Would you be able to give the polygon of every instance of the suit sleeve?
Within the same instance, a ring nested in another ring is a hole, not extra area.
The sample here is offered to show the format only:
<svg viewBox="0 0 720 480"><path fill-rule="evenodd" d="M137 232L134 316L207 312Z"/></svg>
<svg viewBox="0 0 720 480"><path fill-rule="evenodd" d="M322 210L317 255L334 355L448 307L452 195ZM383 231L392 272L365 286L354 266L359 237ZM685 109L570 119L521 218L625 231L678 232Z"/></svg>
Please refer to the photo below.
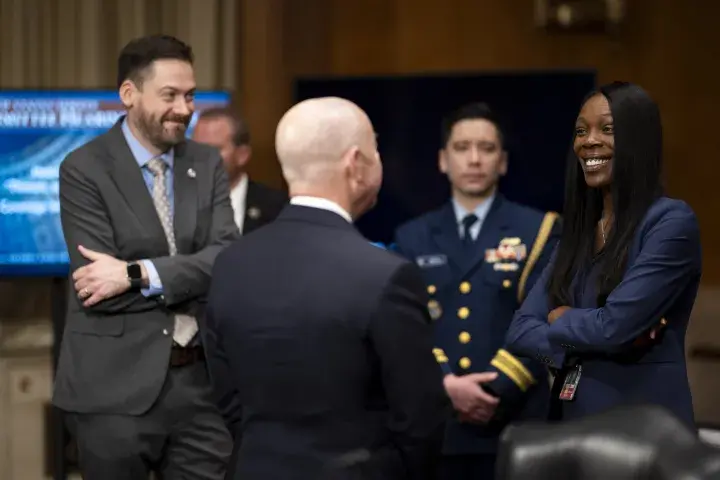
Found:
<svg viewBox="0 0 720 480"><path fill-rule="evenodd" d="M407 478L420 479L429 479L441 447L445 421L450 412L448 399L443 388L441 371L432 355L433 326L426 307L427 301L423 279L413 264L404 264L395 273L384 289L369 328L370 340L379 359L390 411L388 427L392 437L392 442L398 449L408 472Z"/></svg>
<svg viewBox="0 0 720 480"><path fill-rule="evenodd" d="M549 343L548 337L549 325L547 320L550 310L547 292L547 285L551 274L554 256L552 257L544 269L540 277L530 290L520 307L515 314L506 335L506 350L517 357L536 358L542 360L545 364L558 368L562 368L565 358L565 350L561 348L556 348Z"/></svg>
<svg viewBox="0 0 720 480"><path fill-rule="evenodd" d="M239 428L242 418L242 407L232 375L226 351L222 341L221 326L214 310L214 293L216 289L211 285L208 297L208 302L205 312L205 327L202 332L208 370L216 400L216 404L232 436L238 441Z"/></svg>
<svg viewBox="0 0 720 480"><path fill-rule="evenodd" d="M507 346L498 351L492 360L488 371L496 371L499 377L485 386L494 394L509 403L520 403L528 391L537 383L546 379L547 375L546 365L538 360L536 354L530 355L514 352L511 347ZM525 292L535 286L541 278L543 272L549 264L551 257L559 239L561 226L558 216L555 212L548 212L541 223L539 229L518 283L518 301L522 302L525 298Z"/></svg>
<svg viewBox="0 0 720 480"><path fill-rule="evenodd" d="M209 241L204 248L193 254L169 256L150 259L155 266L163 286L164 297L166 305L172 305L205 295L209 287L211 272L216 257L224 248L239 237L239 231L234 221L233 212L229 197L229 187L227 175L222 165L219 154L214 153L210 161L212 166L211 170L213 174L213 191L210 234Z"/></svg>
<svg viewBox="0 0 720 480"><path fill-rule="evenodd" d="M74 271L90 262L77 251L80 245L92 250L118 258L119 252L114 239L113 230L104 200L96 183L86 173L79 158L80 153L76 152L71 154L61 163L59 171L59 192L61 224L70 259L70 270ZM105 314L134 313L156 309L158 305L157 301L147 298L140 293L129 291L114 297L105 299L91 307L84 307L81 301L75 297L78 307L86 311Z"/></svg>
<svg viewBox="0 0 720 480"><path fill-rule="evenodd" d="M701 253L699 228L694 214L690 211L674 211L668 214L650 229L643 239L643 245L635 261L628 267L622 280L610 294L603 308L587 309L570 309L557 319L548 329L548 340L553 347L578 352L593 352L618 353L626 350L632 342L658 324L689 283L697 279L701 271Z"/></svg>
<svg viewBox="0 0 720 480"><path fill-rule="evenodd" d="M391 245L390 250L391 250L402 256L411 262L416 261L410 247L409 243L406 238L407 236L402 229L398 229L395 233L393 242ZM434 356L444 375L454 374L450 366L448 358L445 353L444 350L437 345L434 345L432 351Z"/></svg>

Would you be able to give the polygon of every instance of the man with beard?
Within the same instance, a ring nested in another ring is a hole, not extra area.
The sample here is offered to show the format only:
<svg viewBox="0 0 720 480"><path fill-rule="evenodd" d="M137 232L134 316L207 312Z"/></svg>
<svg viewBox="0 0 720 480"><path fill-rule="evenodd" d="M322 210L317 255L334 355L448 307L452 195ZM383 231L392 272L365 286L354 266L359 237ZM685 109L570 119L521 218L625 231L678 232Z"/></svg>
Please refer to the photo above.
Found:
<svg viewBox="0 0 720 480"><path fill-rule="evenodd" d="M197 121L193 134L193 140L215 146L219 150L228 173L230 185L230 198L235 214L235 221L243 235L248 233L274 220L287 203L288 199L285 193L252 180L246 170L252 154L249 129L244 119L231 108L219 107L202 111Z"/></svg>
<svg viewBox="0 0 720 480"><path fill-rule="evenodd" d="M534 360L515 358L503 349L506 331L514 313L546 265L559 236L555 212L544 213L509 201L497 192L498 180L506 173L508 161L499 124L486 104L471 104L460 108L445 119L442 126L442 147L439 153L439 167L451 182L452 198L446 205L409 222L397 229L395 243L398 251L419 265L424 274L430 298L428 308L435 323L435 355L445 374L444 385L457 413L448 424L443 452L442 479L493 479L499 432L512 419L545 418L549 391L544 365Z"/></svg>
<svg viewBox="0 0 720 480"><path fill-rule="evenodd" d="M448 401L441 386L442 374L432 355L432 325L426 309L427 295L418 267L394 254L370 245L352 223L374 205L382 179L382 168L372 124L364 112L353 103L339 98L319 98L301 102L286 113L276 131L276 149L291 195L290 203L274 222L239 240L219 255L208 300L207 334L212 375L226 390L221 407L229 423L240 426L234 473L229 479L328 480L411 480L434 479L433 469L440 445Z"/></svg>
<svg viewBox="0 0 720 480"><path fill-rule="evenodd" d="M66 324L52 402L67 413L68 428L77 442L81 474L86 480L145 479L152 470L165 479L222 479L232 447L230 436L214 402L203 350L203 308L213 262L220 251L239 236L228 197L228 180L216 149L184 139L193 110L193 97L196 86L191 48L173 37L151 36L130 41L120 53L118 64L118 92L127 112L111 130L69 154L60 166L60 201L62 226L70 257L72 277Z"/></svg>

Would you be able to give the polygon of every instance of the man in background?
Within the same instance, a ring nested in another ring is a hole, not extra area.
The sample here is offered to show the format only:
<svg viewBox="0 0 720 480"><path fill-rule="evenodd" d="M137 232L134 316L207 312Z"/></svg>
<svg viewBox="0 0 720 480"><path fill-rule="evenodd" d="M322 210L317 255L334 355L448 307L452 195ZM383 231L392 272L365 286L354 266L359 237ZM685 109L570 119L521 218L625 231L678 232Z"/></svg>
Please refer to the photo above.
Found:
<svg viewBox="0 0 720 480"><path fill-rule="evenodd" d="M220 250L241 236L233 221L225 172L217 150L185 139L194 106L195 80L191 47L170 36L149 36L130 41L120 53L118 64L118 93L127 113L111 129L68 155L60 165L59 190L62 227L69 253L72 276L66 321L52 403L67 413L68 427L78 445L80 471L85 480L146 480L151 470L164 479L223 480L233 444L219 411L208 374L202 337L205 298L210 282L211 268Z"/></svg>
<svg viewBox="0 0 720 480"><path fill-rule="evenodd" d="M352 223L375 204L382 179L382 168L373 128L366 114L352 102L335 97L303 101L284 114L276 133L276 150L293 198L275 222L233 244L217 258L208 304L209 365L218 385L226 387L221 407L232 430L238 432L234 479L396 480L434 478L434 462L439 452L447 406L440 369L432 355L432 325L426 308L427 296L419 269L399 256L369 244ZM232 426L241 424L241 432Z"/></svg>
<svg viewBox="0 0 720 480"><path fill-rule="evenodd" d="M274 220L288 201L287 195L283 192L250 180L246 170L252 154L250 143L250 134L246 121L232 108L213 108L201 112L193 133L193 140L219 148L230 182L230 197L234 212L235 223L244 235Z"/></svg>
<svg viewBox="0 0 720 480"><path fill-rule="evenodd" d="M491 480L494 476L498 437L503 427L510 421L521 418L546 418L549 393L547 374L542 363L532 360L515 358L502 348L512 316L547 264L559 234L554 211L546 213L508 201L497 190L499 180L506 173L508 161L502 131L492 111L484 104L469 104L451 113L442 121L442 147L439 153L439 168L450 180L452 197L444 206L409 222L396 230L396 250L420 266L424 274L430 298L428 308L435 323L435 355L445 374L444 384L458 414L449 422L443 452L443 480Z"/></svg>

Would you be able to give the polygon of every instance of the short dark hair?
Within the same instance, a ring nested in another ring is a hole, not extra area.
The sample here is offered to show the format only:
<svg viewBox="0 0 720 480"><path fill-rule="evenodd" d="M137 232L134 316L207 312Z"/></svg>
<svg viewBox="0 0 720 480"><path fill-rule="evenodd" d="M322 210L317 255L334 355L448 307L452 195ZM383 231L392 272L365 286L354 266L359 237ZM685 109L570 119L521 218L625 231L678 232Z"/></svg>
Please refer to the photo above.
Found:
<svg viewBox="0 0 720 480"><path fill-rule="evenodd" d="M167 35L150 35L131 40L121 51L118 60L118 71L117 84L118 88L128 79L140 86L145 79L145 76L156 60L180 60L192 64L194 60L191 46L174 37Z"/></svg>
<svg viewBox="0 0 720 480"><path fill-rule="evenodd" d="M574 306L570 286L578 273L594 261L598 263L597 306L602 307L611 291L620 283L624 274L629 250L637 228L652 204L663 194L662 175L662 125L659 107L646 91L639 86L628 82L613 82L591 92L584 99L581 106L596 95L602 95L607 99L613 119L614 129L614 152L611 191L615 220L603 249L596 256L595 249L596 228L603 212L603 198L601 189L588 187L581 167L573 148L569 151L566 177L562 232L547 288L552 306Z"/></svg>
<svg viewBox="0 0 720 480"><path fill-rule="evenodd" d="M208 120L212 119L223 118L227 119L230 123L233 131L232 138L233 143L237 146L245 146L250 144L250 134L248 126L244 119L235 109L228 107L213 107L200 112L198 120L204 119Z"/></svg>
<svg viewBox="0 0 720 480"><path fill-rule="evenodd" d="M450 139L454 126L458 123L465 120L472 120L479 119L491 122L496 128L501 146L503 146L504 140L503 132L497 117L487 103L481 102L476 102L461 106L444 117L441 126L441 136L442 148L446 147Z"/></svg>

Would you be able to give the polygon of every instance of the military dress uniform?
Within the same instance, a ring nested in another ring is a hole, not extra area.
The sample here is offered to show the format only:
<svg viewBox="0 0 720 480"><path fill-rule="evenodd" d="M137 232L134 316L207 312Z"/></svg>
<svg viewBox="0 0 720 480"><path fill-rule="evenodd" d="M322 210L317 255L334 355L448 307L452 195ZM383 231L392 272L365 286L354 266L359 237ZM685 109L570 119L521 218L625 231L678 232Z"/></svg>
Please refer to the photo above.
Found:
<svg viewBox="0 0 720 480"><path fill-rule="evenodd" d="M430 298L428 308L435 323L435 357L445 373L459 375L475 372L496 371L499 377L484 388L502 399L495 416L488 425L475 425L452 419L448 424L443 451L444 455L481 455L493 464L500 432L510 419L546 418L549 393L548 376L544 365L534 359L515 357L503 348L506 333L515 311L546 265L559 237L558 215L553 212L544 213L512 202L498 194L469 214L453 201L399 227L395 235L394 249L417 264L424 274Z"/></svg>

